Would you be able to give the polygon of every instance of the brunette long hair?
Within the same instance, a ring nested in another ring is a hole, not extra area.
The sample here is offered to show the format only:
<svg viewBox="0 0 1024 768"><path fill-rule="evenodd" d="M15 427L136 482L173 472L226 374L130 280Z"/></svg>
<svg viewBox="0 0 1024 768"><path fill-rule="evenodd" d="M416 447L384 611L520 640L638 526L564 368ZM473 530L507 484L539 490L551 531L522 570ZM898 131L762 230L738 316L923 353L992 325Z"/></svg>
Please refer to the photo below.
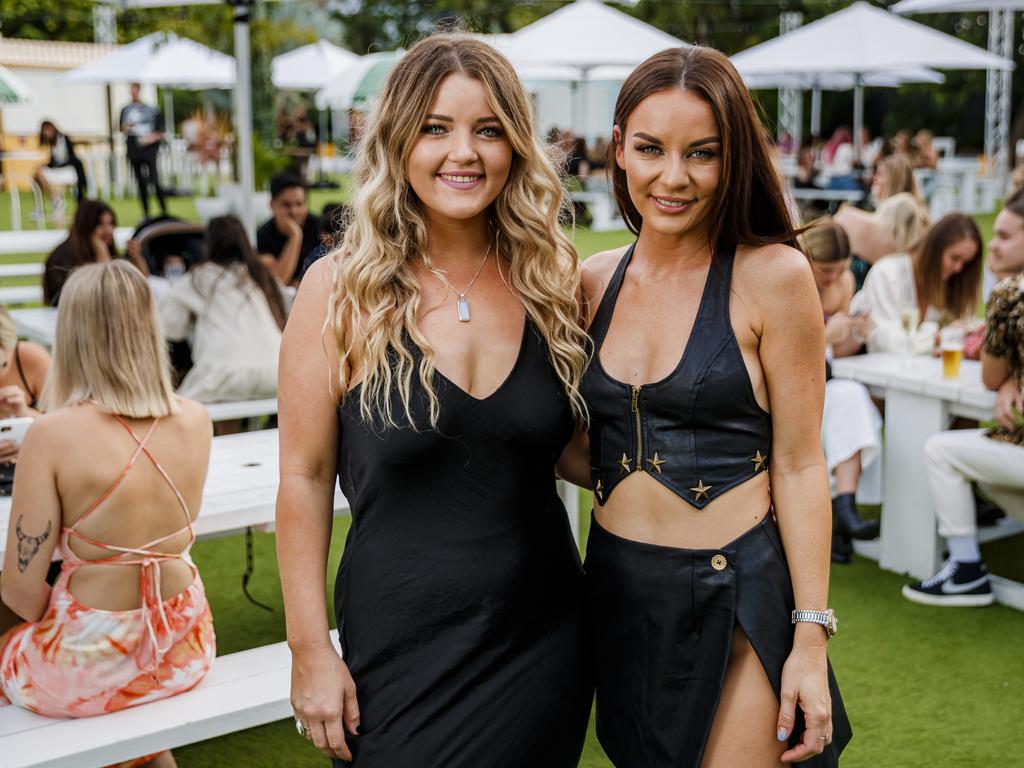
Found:
<svg viewBox="0 0 1024 768"><path fill-rule="evenodd" d="M226 267L239 263L244 266L249 277L262 293L278 326L283 330L286 322L286 312L281 291L276 279L255 254L244 228L237 218L229 215L211 218L206 227L206 251L201 263L207 262Z"/></svg>
<svg viewBox="0 0 1024 768"><path fill-rule="evenodd" d="M695 46L665 50L649 58L632 72L621 88L614 112L614 122L620 137L609 146L608 166L613 169L613 187L619 211L631 232L638 235L644 221L629 196L625 171L615 162L615 149L624 141L627 121L634 110L649 95L672 88L680 88L692 92L709 104L716 118L722 142L722 174L710 216L710 243L732 246L783 243L796 247L796 238L800 231L792 226L781 177L773 161L771 143L750 93L728 58L713 48Z"/></svg>
<svg viewBox="0 0 1024 768"><path fill-rule="evenodd" d="M950 213L936 222L924 237L912 247L910 255L913 261L915 280L918 296L929 305L950 314L957 319L965 318L973 313L978 301L982 273L983 245L979 229L971 217L961 213ZM949 247L965 239L973 241L977 250L975 257L964 266L960 273L944 281L941 274L943 253Z"/></svg>
<svg viewBox="0 0 1024 768"><path fill-rule="evenodd" d="M104 214L110 214L115 228L117 224L116 215L111 207L102 201L86 199L81 201L78 205L69 234L67 241L71 249L74 266L95 262L96 258L92 248L91 238ZM118 256L115 246L107 246L112 259Z"/></svg>

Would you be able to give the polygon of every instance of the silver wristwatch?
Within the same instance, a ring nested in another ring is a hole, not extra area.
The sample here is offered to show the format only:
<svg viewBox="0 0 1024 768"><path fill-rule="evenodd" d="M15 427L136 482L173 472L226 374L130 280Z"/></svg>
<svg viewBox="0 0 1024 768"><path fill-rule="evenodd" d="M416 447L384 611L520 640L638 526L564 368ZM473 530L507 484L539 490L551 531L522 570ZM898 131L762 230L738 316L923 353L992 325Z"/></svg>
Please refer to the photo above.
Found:
<svg viewBox="0 0 1024 768"><path fill-rule="evenodd" d="M792 611L792 624L799 622L808 622L821 625L824 629L828 638L834 637L838 629L838 622L835 612L830 608L823 611L811 610L796 610Z"/></svg>

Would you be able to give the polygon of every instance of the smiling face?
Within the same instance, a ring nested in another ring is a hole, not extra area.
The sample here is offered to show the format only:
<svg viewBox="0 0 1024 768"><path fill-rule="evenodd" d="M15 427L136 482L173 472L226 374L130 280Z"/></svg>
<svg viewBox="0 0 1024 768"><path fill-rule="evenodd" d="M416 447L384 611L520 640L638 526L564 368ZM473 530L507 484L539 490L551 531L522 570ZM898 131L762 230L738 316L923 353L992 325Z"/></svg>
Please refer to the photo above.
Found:
<svg viewBox="0 0 1024 768"><path fill-rule="evenodd" d="M947 281L959 274L969 262L978 255L978 247L972 238L964 238L951 244L944 249L942 256L941 274L943 282Z"/></svg>
<svg viewBox="0 0 1024 768"><path fill-rule="evenodd" d="M423 206L428 219L458 221L466 221L483 215L498 196L509 177L513 156L511 144L489 102L484 84L459 72L446 75L439 86L410 153L407 165L409 183Z"/></svg>
<svg viewBox="0 0 1024 768"><path fill-rule="evenodd" d="M722 142L717 122L709 104L692 92L676 87L651 94L641 101L629 116L623 131L617 125L614 130L617 164L625 171L630 198L646 226L660 234L681 236L708 227L722 173Z"/></svg>
<svg viewBox="0 0 1024 768"><path fill-rule="evenodd" d="M1024 219L1012 212L1004 209L996 218L993 229L993 236L989 244L989 252L988 265L990 270L999 277L1007 277L1024 270Z"/></svg>

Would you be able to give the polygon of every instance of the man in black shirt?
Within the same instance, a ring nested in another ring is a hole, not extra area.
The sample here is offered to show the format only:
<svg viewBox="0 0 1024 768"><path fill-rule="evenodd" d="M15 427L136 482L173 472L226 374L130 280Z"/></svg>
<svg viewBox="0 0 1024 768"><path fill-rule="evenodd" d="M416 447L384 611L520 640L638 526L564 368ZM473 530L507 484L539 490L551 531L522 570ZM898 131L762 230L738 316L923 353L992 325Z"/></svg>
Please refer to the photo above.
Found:
<svg viewBox="0 0 1024 768"><path fill-rule="evenodd" d="M321 223L319 217L308 212L306 187L299 178L290 174L279 174L271 179L271 210L274 216L257 230L257 250L268 267L283 284L288 285L297 281L297 270L320 243Z"/></svg>
<svg viewBox="0 0 1024 768"><path fill-rule="evenodd" d="M166 214L167 209L164 194L159 181L157 166L157 157L162 136L162 115L158 108L144 104L140 97L140 84L132 83L130 89L132 101L121 110L120 121L121 130L126 134L126 151L138 185L144 216L149 218L149 202L148 185L153 185L162 213Z"/></svg>

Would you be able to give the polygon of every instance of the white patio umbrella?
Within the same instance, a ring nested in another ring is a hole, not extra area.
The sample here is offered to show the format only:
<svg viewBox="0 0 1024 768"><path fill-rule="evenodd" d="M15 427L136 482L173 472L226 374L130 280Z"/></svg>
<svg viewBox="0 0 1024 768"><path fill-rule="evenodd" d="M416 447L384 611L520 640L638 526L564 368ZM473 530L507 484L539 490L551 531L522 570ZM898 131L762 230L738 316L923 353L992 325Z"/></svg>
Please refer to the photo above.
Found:
<svg viewBox="0 0 1024 768"><path fill-rule="evenodd" d="M0 105L6 104L7 105L26 103L32 100L35 95L29 86L7 68L0 66Z"/></svg>
<svg viewBox="0 0 1024 768"><path fill-rule="evenodd" d="M593 79L597 68L610 65L632 69L654 54L668 48L687 46L688 43L636 18L607 6L600 0L576 0L499 41L497 46L519 70L533 66L554 66L571 68L579 74L576 83L583 84ZM580 113L585 113L585 105L581 105Z"/></svg>
<svg viewBox="0 0 1024 768"><path fill-rule="evenodd" d="M889 8L893 12L902 14L925 13L969 12L988 11L994 9L1004 9L1019 10L1024 9L1024 0L902 0Z"/></svg>
<svg viewBox="0 0 1024 768"><path fill-rule="evenodd" d="M931 28L874 7L865 2L857 2L842 10L735 55L731 59L742 76L797 75L826 75L845 74L856 78L854 102L854 137L859 151L860 129L863 123L863 80L868 75L923 67L937 69L1012 69L1014 63Z"/></svg>
<svg viewBox="0 0 1024 768"><path fill-rule="evenodd" d="M318 108L349 109L358 104L372 101L395 65L406 52L401 49L396 51L371 53L359 57L349 66L334 76L330 83L316 93L315 102Z"/></svg>
<svg viewBox="0 0 1024 768"><path fill-rule="evenodd" d="M197 89L233 87L235 78L233 58L187 38L180 38L172 33L156 32L121 47L104 57L75 69L60 77L57 82L66 84L87 83L121 83L134 82L151 85Z"/></svg>
<svg viewBox="0 0 1024 768"><path fill-rule="evenodd" d="M749 75L743 78L749 89L770 89L783 88L803 91L810 90L812 94L811 105L811 134L820 136L821 126L821 91L846 91L857 87L857 77L846 73L810 74ZM945 82L945 76L941 73L924 67L897 72L878 72L862 76L861 85L868 87L886 87L893 88L912 83L940 84Z"/></svg>
<svg viewBox="0 0 1024 768"><path fill-rule="evenodd" d="M275 57L271 63L272 73L271 78L273 83L277 88L289 90L310 91L318 90L326 86L342 71L359 59L358 55L325 40L320 40L314 43L301 47Z"/></svg>

